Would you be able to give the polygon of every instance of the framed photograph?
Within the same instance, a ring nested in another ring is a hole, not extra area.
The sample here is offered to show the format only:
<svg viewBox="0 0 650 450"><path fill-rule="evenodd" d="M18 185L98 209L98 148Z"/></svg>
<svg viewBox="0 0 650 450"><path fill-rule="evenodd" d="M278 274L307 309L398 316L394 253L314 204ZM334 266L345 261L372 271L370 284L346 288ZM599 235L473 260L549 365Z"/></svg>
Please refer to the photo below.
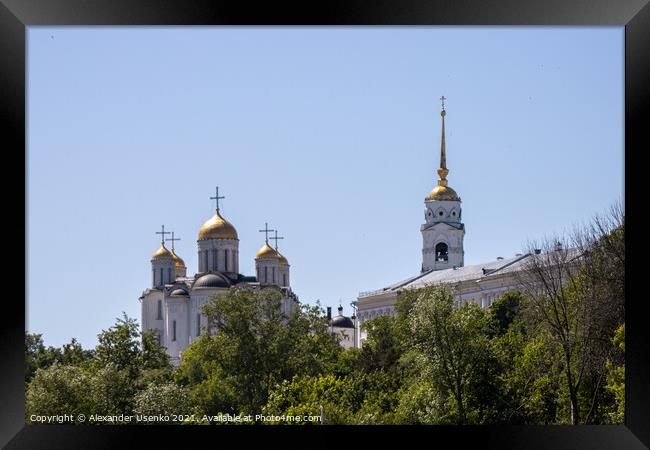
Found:
<svg viewBox="0 0 650 450"><path fill-rule="evenodd" d="M635 269L639 248L626 243L626 212L632 211L632 243L640 239L640 164L635 161L648 146L642 118L648 104L650 6L645 1L545 4L505 0L493 4L412 2L370 5L360 2L320 5L262 5L256 9L225 2L108 2L3 0L0 6L1 103L8 145L6 200L25 217L14 226L24 235L23 303L10 301L1 340L4 358L0 444L12 449L40 445L116 448L140 434L166 440L171 432L208 433L241 441L250 437L286 440L288 435L312 443L334 437L325 431L333 428L342 441L375 443L411 436L498 448L645 448L649 447L646 330ZM12 194L22 180L26 196Z"/></svg>

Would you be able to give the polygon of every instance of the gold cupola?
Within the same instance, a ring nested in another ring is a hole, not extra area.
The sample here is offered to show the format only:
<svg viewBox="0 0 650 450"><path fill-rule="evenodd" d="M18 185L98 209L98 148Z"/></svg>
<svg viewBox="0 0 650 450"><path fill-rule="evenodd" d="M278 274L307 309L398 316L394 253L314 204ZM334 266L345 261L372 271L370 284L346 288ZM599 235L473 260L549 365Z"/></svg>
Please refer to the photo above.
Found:
<svg viewBox="0 0 650 450"><path fill-rule="evenodd" d="M448 175L449 171L446 166L445 126L444 121L446 114L444 104L445 96L441 97L442 103L442 109L441 113L442 121L441 147L440 166L437 171L439 176L438 184L428 195L425 199L425 201L460 201L460 199L456 192L449 186L446 177Z"/></svg>
<svg viewBox="0 0 650 450"><path fill-rule="evenodd" d="M182 268L186 268L185 264L182 258L180 257L172 250L172 252L171 253L175 263L175 267Z"/></svg>
<svg viewBox="0 0 650 450"><path fill-rule="evenodd" d="M229 239L238 240L238 236L235 227L221 216L219 208L217 208L215 214L207 221L202 225L199 231L198 240L221 239Z"/></svg>
<svg viewBox="0 0 650 450"><path fill-rule="evenodd" d="M152 256L152 261L166 260L173 259L173 256L171 252L165 247L164 242L163 242L160 247Z"/></svg>
<svg viewBox="0 0 650 450"><path fill-rule="evenodd" d="M285 265L289 265L288 261L285 256L284 256L278 252L277 252L279 257L278 259L280 263L281 264Z"/></svg>
<svg viewBox="0 0 650 450"><path fill-rule="evenodd" d="M263 259L276 259L280 261L283 259L286 261L282 255L280 255L278 251L274 249L268 244L268 240L266 240L264 245L257 252L255 258L256 260Z"/></svg>

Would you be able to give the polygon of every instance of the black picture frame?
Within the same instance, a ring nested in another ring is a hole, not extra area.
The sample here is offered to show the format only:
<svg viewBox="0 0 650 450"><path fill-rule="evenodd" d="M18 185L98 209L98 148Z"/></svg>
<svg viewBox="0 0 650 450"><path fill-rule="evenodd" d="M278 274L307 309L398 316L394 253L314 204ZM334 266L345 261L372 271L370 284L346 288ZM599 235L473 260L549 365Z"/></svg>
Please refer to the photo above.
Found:
<svg viewBox="0 0 650 450"><path fill-rule="evenodd" d="M626 299L626 403L625 426L561 426L307 427L234 427L46 426L24 425L24 351L25 305L15 295L5 294L0 339L1 370L0 375L0 445L10 448L119 448L135 446L133 438L145 434L149 446L168 441L174 435L186 439L188 434L217 443L228 437L240 440L251 437L278 440L289 446L298 437L305 446L357 445L370 446L396 439L407 445L439 446L443 440L460 447L472 442L482 448L569 449L640 449L650 447L650 361L647 317L643 309L644 296L637 296L640 277L634 269L641 266L641 249L633 244L641 242L644 227L641 181L646 167L636 161L649 151L648 132L642 117L648 116L650 68L650 7L647 0L545 0L442 1L412 0L372 2L360 0L313 2L268 2L252 5L245 1L169 0L0 0L0 109L2 113L4 186L3 193L5 220L18 229L14 236L24 235L24 247L16 243L10 269L5 269L5 287L14 292L24 286L27 274L16 267L22 261L24 269L27 240L26 196L15 195L21 181L26 186L26 60L26 27L38 25L453 25L530 25L625 26L625 204L627 228Z"/></svg>

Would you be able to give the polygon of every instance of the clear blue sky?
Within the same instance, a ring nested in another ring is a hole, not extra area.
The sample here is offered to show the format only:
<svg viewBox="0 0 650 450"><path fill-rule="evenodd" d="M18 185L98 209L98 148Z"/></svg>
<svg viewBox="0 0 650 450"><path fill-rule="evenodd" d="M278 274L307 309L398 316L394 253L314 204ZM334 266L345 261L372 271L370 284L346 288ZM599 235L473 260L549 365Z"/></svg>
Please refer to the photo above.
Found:
<svg viewBox="0 0 650 450"><path fill-rule="evenodd" d="M447 97L446 133L450 184L462 197L466 266L520 253L528 239L536 239L585 221L623 196L624 48L623 27L524 27L189 28L29 27L28 31L27 266L27 329L44 335L46 344L59 346L75 337L86 347L95 346L97 333L111 326L122 311L140 321L139 296L150 283L150 256L158 248L161 223L182 239L176 247L192 275L197 271L196 240L200 225L212 215L215 184L225 196L223 215L236 226L240 240L240 271L254 275L254 254L264 242L260 230L266 221L285 237L279 248L291 263L292 286L302 301L336 307L341 299L347 316L359 291L376 289L420 272L423 199L436 183L440 141L440 95Z"/></svg>

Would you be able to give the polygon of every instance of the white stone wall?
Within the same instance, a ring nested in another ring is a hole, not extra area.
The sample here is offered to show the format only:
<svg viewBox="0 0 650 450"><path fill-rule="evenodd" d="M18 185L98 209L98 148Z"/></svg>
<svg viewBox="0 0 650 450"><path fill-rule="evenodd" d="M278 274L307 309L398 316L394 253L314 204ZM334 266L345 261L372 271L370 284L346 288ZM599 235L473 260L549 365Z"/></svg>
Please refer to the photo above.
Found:
<svg viewBox="0 0 650 450"><path fill-rule="evenodd" d="M176 267L175 265L175 277L177 278L182 277L186 277L186 267Z"/></svg>
<svg viewBox="0 0 650 450"><path fill-rule="evenodd" d="M464 264L464 248L463 243L465 231L446 224L446 223L461 224L461 209L460 202L456 201L431 201L425 203L425 224L421 225L421 229L423 240L423 258L422 271L432 270L440 270L455 267L462 267ZM448 257L447 261L436 261L436 246L440 243L445 243L448 248Z"/></svg>
<svg viewBox="0 0 650 450"><path fill-rule="evenodd" d="M331 327L331 333L338 335L340 344L344 349L353 348L356 346L354 341L355 337L355 329L351 328Z"/></svg>
<svg viewBox="0 0 650 450"><path fill-rule="evenodd" d="M198 272L201 273L211 271L215 271L233 273L239 273L239 241L232 239L211 239L207 240L201 240L197 241L198 251Z"/></svg>
<svg viewBox="0 0 650 450"><path fill-rule="evenodd" d="M280 264L278 260L274 258L264 258L256 260L256 275L257 279L260 284L273 284L284 287L289 287L290 283L289 274L289 265ZM286 284L284 284L285 280L286 275Z"/></svg>
<svg viewBox="0 0 650 450"><path fill-rule="evenodd" d="M159 287L165 284L169 284L173 283L176 277L175 272L174 262L171 258L169 259L155 260L151 262L152 268L152 287Z"/></svg>
<svg viewBox="0 0 650 450"><path fill-rule="evenodd" d="M160 338L160 343L164 346L164 316L165 312L163 296L163 291L151 291L142 299L141 310L141 322L142 324L141 329L144 331L155 330L158 334ZM161 304L162 314L159 319L158 312L158 301Z"/></svg>
<svg viewBox="0 0 650 450"><path fill-rule="evenodd" d="M165 327L165 339L164 344L167 349L167 354L171 357L173 364L178 364L181 354L189 344L189 300L185 297L167 297L165 303L166 314ZM176 329L174 340L174 322Z"/></svg>

